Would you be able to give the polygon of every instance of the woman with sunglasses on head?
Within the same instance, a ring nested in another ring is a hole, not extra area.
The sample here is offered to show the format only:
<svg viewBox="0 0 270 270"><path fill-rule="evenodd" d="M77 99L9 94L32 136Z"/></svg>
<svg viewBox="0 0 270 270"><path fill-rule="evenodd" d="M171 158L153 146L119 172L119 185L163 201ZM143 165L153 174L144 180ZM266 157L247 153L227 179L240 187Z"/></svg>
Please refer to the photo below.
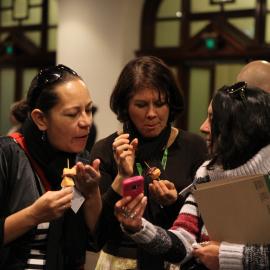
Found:
<svg viewBox="0 0 270 270"><path fill-rule="evenodd" d="M100 186L103 202L102 211L95 236L100 248L105 244L98 261L96 269L157 269L163 268L163 258L155 256L138 248L136 244L125 236L120 229L120 225L113 214L115 202L122 197L122 183L125 178L136 175L144 175L144 183L145 193L149 195L149 203L144 216L152 222L165 228L169 228L176 217L182 204L183 200L177 196L179 191L190 184L197 169L205 159L207 151L205 142L200 136L173 127L172 124L178 114L183 111L184 102L183 97L172 73L168 66L160 59L150 56L143 56L131 60L122 71L111 95L110 104L112 110L123 125L123 130L116 132L95 144L91 152L92 159L99 158L101 162L101 175ZM152 173L153 168L157 173Z"/></svg>
<svg viewBox="0 0 270 270"><path fill-rule="evenodd" d="M17 270L26 269L72 270L83 269L88 231L92 229L91 225L95 216L94 211L100 209L95 194L99 197L97 180L100 176L99 169L99 160L94 160L91 166L89 162L89 153L84 150L92 122L92 109L93 103L86 85L80 76L74 71L63 65L59 65L44 69L32 80L27 96L22 107L28 109L28 113L19 133L12 134L8 137L0 137L0 231L0 269L13 269ZM61 188L62 176L72 177L67 173L63 173L63 169L68 167L72 168L76 191L71 187ZM72 209L74 192L81 195L81 199L85 201L76 213ZM94 201L96 209L89 210Z"/></svg>
<svg viewBox="0 0 270 270"><path fill-rule="evenodd" d="M270 169L270 95L260 89L248 87L243 81L229 87L225 86L216 93L208 109L208 117L202 126L200 130L210 132L210 148L211 160L207 161L198 169L195 180L216 181L220 179L258 174L268 174ZM115 213L125 232L143 248L150 249L155 254L159 254L171 262L180 262L185 258L193 256L203 264L198 265L197 260L188 261L189 268L187 264L181 265L181 269L208 269L214 270L219 269L270 269L270 245L245 245L223 242L215 242L215 239L210 239L199 212L194 197L190 193L171 229L167 231L154 225L142 218L142 214L146 205L146 198L139 196L132 201L126 197L116 203ZM127 209L131 212L137 211L137 219L131 219L124 216L123 209ZM201 242L201 246L196 245ZM198 247L193 249L194 245Z"/></svg>

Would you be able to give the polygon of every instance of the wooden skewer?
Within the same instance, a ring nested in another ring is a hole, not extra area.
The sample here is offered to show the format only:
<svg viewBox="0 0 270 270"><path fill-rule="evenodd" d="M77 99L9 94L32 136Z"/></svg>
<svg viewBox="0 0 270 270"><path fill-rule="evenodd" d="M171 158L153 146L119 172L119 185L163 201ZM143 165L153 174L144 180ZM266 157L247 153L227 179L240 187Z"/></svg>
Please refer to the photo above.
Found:
<svg viewBox="0 0 270 270"><path fill-rule="evenodd" d="M147 169L151 169L151 168L147 162L145 161L144 160L145 165L149 168Z"/></svg>
<svg viewBox="0 0 270 270"><path fill-rule="evenodd" d="M151 169L151 168L147 162L145 161L144 160L145 165L149 168L147 169ZM154 179L159 181L161 179L159 177L156 179Z"/></svg>
<svg viewBox="0 0 270 270"><path fill-rule="evenodd" d="M69 158L67 158L67 168L69 168Z"/></svg>

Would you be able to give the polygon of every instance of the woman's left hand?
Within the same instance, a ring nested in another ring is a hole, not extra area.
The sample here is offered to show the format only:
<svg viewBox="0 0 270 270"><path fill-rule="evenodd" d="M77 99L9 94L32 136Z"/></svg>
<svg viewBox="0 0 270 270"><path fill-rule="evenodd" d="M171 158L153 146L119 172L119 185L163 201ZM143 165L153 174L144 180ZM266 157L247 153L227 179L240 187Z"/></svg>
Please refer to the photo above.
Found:
<svg viewBox="0 0 270 270"><path fill-rule="evenodd" d="M147 197L143 196L143 194L139 194L138 196L133 199L129 196L125 197L118 201L115 205L115 209L114 213L119 222L120 222L125 229L129 231L134 233L140 230L142 226L142 218L147 202Z"/></svg>
<svg viewBox="0 0 270 270"><path fill-rule="evenodd" d="M149 190L152 195L157 203L158 203L165 206L167 205L171 205L176 202L178 194L178 193L173 183L167 180L153 180L153 183L149 184Z"/></svg>
<svg viewBox="0 0 270 270"><path fill-rule="evenodd" d="M92 164L93 165L85 164L81 163L83 162L78 162L76 165L76 172L75 183L76 187L83 195L86 198L94 194L98 191L98 187L100 175L99 167L100 163L100 159L95 159Z"/></svg>
<svg viewBox="0 0 270 270"><path fill-rule="evenodd" d="M194 249L193 252L194 256L198 258L208 269L213 270L218 270L219 268L219 250L220 244L219 242L211 241L209 243L205 244L201 247Z"/></svg>

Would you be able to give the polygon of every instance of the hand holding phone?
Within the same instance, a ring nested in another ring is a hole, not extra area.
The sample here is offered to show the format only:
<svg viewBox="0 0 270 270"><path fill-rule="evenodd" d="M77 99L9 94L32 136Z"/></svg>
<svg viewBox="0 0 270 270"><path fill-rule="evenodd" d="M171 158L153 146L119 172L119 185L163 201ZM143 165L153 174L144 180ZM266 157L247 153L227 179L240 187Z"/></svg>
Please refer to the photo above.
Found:
<svg viewBox="0 0 270 270"><path fill-rule="evenodd" d="M123 197L130 196L133 198L134 198L140 194L140 193L144 193L144 177L142 176L132 176L134 177L125 178L122 184L122 191Z"/></svg>

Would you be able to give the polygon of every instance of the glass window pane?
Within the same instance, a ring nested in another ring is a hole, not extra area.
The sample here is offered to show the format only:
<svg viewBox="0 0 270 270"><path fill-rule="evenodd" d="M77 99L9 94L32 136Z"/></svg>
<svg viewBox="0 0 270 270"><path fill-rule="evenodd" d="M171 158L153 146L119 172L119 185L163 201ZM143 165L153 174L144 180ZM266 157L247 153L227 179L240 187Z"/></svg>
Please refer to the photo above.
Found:
<svg viewBox="0 0 270 270"><path fill-rule="evenodd" d="M22 19L27 17L28 13L28 5L27 0L16 0L18 1L14 1L14 5L13 10L14 18L18 19Z"/></svg>
<svg viewBox="0 0 270 270"><path fill-rule="evenodd" d="M215 88L216 90L220 88L225 85L229 85L235 83L237 75L241 69L244 65L245 64L217 64L216 67L215 71L216 73L215 84Z"/></svg>
<svg viewBox="0 0 270 270"><path fill-rule="evenodd" d="M266 24L265 28L266 26L265 32L266 30L265 35L265 39L266 43L270 43L270 14L267 14L266 19Z"/></svg>
<svg viewBox="0 0 270 270"><path fill-rule="evenodd" d="M51 28L53 29L49 29L48 32L48 51L56 51L57 41L57 29L55 28Z"/></svg>
<svg viewBox="0 0 270 270"><path fill-rule="evenodd" d="M17 21L13 21L12 16L12 11L10 10L5 10L1 12L1 26L5 27L14 26L18 25L18 22Z"/></svg>
<svg viewBox="0 0 270 270"><path fill-rule="evenodd" d="M161 22L157 22L156 26L155 45L157 47L170 47L179 46L179 41L180 21L176 20L178 21L171 21Z"/></svg>
<svg viewBox="0 0 270 270"><path fill-rule="evenodd" d="M269 12L270 8L270 1L268 0L269 1L265 1L267 2L266 7Z"/></svg>
<svg viewBox="0 0 270 270"><path fill-rule="evenodd" d="M227 10L231 10L248 9L255 9L256 5L256 0L237 0L233 3L228 3L224 5L224 9Z"/></svg>
<svg viewBox="0 0 270 270"><path fill-rule="evenodd" d="M39 70L34 68L30 68L28 69L24 69L23 72L23 79L22 94L22 98L26 97L26 95L28 91L30 84L35 75L36 75L38 71Z"/></svg>
<svg viewBox="0 0 270 270"><path fill-rule="evenodd" d="M239 18L229 19L228 21L232 24L237 28L243 32L248 36L251 38L254 38L255 34L255 19L250 17L251 18Z"/></svg>
<svg viewBox="0 0 270 270"><path fill-rule="evenodd" d="M57 0L50 0L49 3L49 12L48 16L49 14L48 23L50 25L56 25L58 22L58 5Z"/></svg>
<svg viewBox="0 0 270 270"><path fill-rule="evenodd" d="M24 32L25 36L27 36L37 47L41 47L41 32L39 31L28 31Z"/></svg>
<svg viewBox="0 0 270 270"><path fill-rule="evenodd" d="M210 5L210 1L208 0L190 0L191 2L191 11L192 13L209 12L216 12L220 11L220 6L218 5Z"/></svg>
<svg viewBox="0 0 270 270"><path fill-rule="evenodd" d="M6 7L4 8L8 7L12 7L12 0L2 0L0 1L1 7Z"/></svg>
<svg viewBox="0 0 270 270"><path fill-rule="evenodd" d="M1 69L0 72L0 134L5 135L11 126L11 124L9 121L9 117L10 107L14 100L15 84L15 73L14 69Z"/></svg>
<svg viewBox="0 0 270 270"><path fill-rule="evenodd" d="M42 15L42 11L41 7L34 7L36 8L31 8L29 11L29 18L27 20L23 20L22 23L24 25L28 25L39 24L41 23Z"/></svg>
<svg viewBox="0 0 270 270"><path fill-rule="evenodd" d="M190 35L191 37L195 35L200 31L207 25L211 22L209 21L193 21L192 23L191 21L190 28Z"/></svg>
<svg viewBox="0 0 270 270"><path fill-rule="evenodd" d="M176 17L178 13L176 13L181 11L181 4L180 0L163 0L161 4L159 5L159 9L157 15L158 18L167 17Z"/></svg>
<svg viewBox="0 0 270 270"><path fill-rule="evenodd" d="M208 69L198 68L191 68L190 79L189 101L188 124L188 130L195 133L200 134L199 129L201 125L205 119L207 115L207 111L209 103L210 76L210 72Z"/></svg>

